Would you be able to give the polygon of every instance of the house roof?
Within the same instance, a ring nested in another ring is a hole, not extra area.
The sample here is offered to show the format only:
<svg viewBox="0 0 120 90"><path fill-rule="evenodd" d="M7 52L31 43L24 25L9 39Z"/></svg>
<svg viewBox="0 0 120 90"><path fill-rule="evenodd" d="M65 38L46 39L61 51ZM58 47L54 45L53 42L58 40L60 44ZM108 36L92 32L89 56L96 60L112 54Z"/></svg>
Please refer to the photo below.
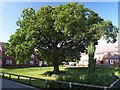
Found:
<svg viewBox="0 0 120 90"><path fill-rule="evenodd" d="M97 47L95 53L98 54L107 54L108 52L112 53L119 54L120 50L119 51L120 47L119 49L118 45L112 44L108 45L110 44L102 46Z"/></svg>
<svg viewBox="0 0 120 90"><path fill-rule="evenodd" d="M96 58L98 60L102 60L104 55L105 54L95 54L94 58Z"/></svg>
<svg viewBox="0 0 120 90"><path fill-rule="evenodd" d="M104 56L106 57L109 55L107 54L111 54L112 55L107 58L120 58L119 52L120 54L120 48L118 46L120 45L110 44L109 44L107 45L97 47L95 53L95 57L93 58L96 58L98 60L102 60ZM81 54L81 60L88 60L88 55L84 53L85 54Z"/></svg>
<svg viewBox="0 0 120 90"><path fill-rule="evenodd" d="M120 55L115 54L111 54L109 53L103 56L106 58L111 59L116 59L120 58Z"/></svg>

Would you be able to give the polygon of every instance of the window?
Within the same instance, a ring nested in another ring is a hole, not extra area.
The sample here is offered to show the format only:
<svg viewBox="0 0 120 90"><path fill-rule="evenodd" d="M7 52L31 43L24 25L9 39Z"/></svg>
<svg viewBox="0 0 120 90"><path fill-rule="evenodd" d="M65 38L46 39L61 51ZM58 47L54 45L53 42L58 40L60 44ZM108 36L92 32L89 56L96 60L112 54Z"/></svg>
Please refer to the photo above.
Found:
<svg viewBox="0 0 120 90"><path fill-rule="evenodd" d="M39 61L39 66L42 66L43 65L43 61Z"/></svg>
<svg viewBox="0 0 120 90"><path fill-rule="evenodd" d="M115 64L117 60L114 60L114 64Z"/></svg>
<svg viewBox="0 0 120 90"><path fill-rule="evenodd" d="M29 63L30 65L34 65L34 61L30 61Z"/></svg>
<svg viewBox="0 0 120 90"><path fill-rule="evenodd" d="M6 60L6 65L12 65L12 60Z"/></svg>
<svg viewBox="0 0 120 90"><path fill-rule="evenodd" d="M110 63L109 62L108 58L106 61L106 64Z"/></svg>
<svg viewBox="0 0 120 90"><path fill-rule="evenodd" d="M119 59L117 59L117 62L119 62Z"/></svg>
<svg viewBox="0 0 120 90"><path fill-rule="evenodd" d="M2 51L2 47L0 47L0 51Z"/></svg>
<svg viewBox="0 0 120 90"><path fill-rule="evenodd" d="M112 59L110 59L110 64L113 64L114 62L114 60Z"/></svg>

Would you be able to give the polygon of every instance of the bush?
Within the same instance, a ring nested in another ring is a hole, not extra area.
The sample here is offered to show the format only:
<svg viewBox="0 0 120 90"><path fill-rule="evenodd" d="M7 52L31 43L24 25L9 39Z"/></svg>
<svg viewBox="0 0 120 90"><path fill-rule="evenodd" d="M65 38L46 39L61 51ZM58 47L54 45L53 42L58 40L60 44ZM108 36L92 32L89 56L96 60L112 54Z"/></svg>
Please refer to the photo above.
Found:
<svg viewBox="0 0 120 90"><path fill-rule="evenodd" d="M117 77L113 74L89 74L91 75L86 75L85 80L84 78L84 82L88 84L99 85L104 86L108 86L118 78L119 77Z"/></svg>
<svg viewBox="0 0 120 90"><path fill-rule="evenodd" d="M48 81L46 84L47 88L66 88L67 89L69 87L68 84L60 83L53 81Z"/></svg>
<svg viewBox="0 0 120 90"><path fill-rule="evenodd" d="M81 75L71 76L59 76L57 80L62 81L72 82L79 83L88 84L95 85L108 86L115 81L118 77L117 77L113 74L98 74L92 73L94 74L89 74L83 75L79 76Z"/></svg>

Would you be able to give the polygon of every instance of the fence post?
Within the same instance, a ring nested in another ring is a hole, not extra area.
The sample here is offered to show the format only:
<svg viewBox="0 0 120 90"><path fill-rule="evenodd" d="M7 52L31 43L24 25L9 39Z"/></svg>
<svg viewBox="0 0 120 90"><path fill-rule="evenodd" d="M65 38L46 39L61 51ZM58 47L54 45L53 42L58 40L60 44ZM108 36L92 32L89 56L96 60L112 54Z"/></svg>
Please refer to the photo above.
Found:
<svg viewBox="0 0 120 90"><path fill-rule="evenodd" d="M113 84L110 85L110 90L113 90Z"/></svg>
<svg viewBox="0 0 120 90"><path fill-rule="evenodd" d="M29 77L29 85L31 85L31 77Z"/></svg>
<svg viewBox="0 0 120 90"><path fill-rule="evenodd" d="M46 87L44 88L47 88L47 78L45 81L45 85Z"/></svg>
<svg viewBox="0 0 120 90"><path fill-rule="evenodd" d="M9 79L11 79L11 74L9 74Z"/></svg>
<svg viewBox="0 0 120 90"><path fill-rule="evenodd" d="M18 74L18 81L19 83L20 76Z"/></svg>
<svg viewBox="0 0 120 90"><path fill-rule="evenodd" d="M69 90L72 88L72 85L70 81L69 84Z"/></svg>
<svg viewBox="0 0 120 90"><path fill-rule="evenodd" d="M107 87L105 85L104 90L107 90Z"/></svg>
<svg viewBox="0 0 120 90"><path fill-rule="evenodd" d="M4 72L3 74L2 72L3 76L2 76L4 79Z"/></svg>

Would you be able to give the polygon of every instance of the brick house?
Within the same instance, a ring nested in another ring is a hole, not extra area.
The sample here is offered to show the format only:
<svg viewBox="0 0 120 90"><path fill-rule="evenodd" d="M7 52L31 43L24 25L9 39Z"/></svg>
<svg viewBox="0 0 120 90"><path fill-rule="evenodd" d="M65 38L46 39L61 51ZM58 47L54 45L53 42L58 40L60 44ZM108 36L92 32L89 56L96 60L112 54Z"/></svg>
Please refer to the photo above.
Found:
<svg viewBox="0 0 120 90"><path fill-rule="evenodd" d="M120 60L119 49L118 45L109 45L107 46L99 47L96 51L95 59L96 57L97 59L97 64L102 64L111 65L120 66Z"/></svg>
<svg viewBox="0 0 120 90"><path fill-rule="evenodd" d="M34 53L31 55L31 59L29 63L29 66L39 66L39 61L41 61L41 59L38 53L38 50L36 49L34 49Z"/></svg>
<svg viewBox="0 0 120 90"><path fill-rule="evenodd" d="M21 64L21 65L16 63L15 57L11 57L6 55L5 53L7 49L5 48L5 44L7 43L1 42L0 43L0 65L1 67L12 66L12 67L19 66L25 67L28 66L39 66L39 61L41 61L40 57L38 53L38 50L36 49L34 50L32 55L31 56L31 60L27 63Z"/></svg>
<svg viewBox="0 0 120 90"><path fill-rule="evenodd" d="M111 44L113 45L108 45L97 47L96 49L94 58L96 58L96 64L112 65L119 66L120 66L120 53L118 45ZM84 53L82 53L81 56L80 64L88 65L88 55Z"/></svg>
<svg viewBox="0 0 120 90"><path fill-rule="evenodd" d="M102 58L102 60L98 60L98 64L102 64L111 65L120 66L120 55L116 54L111 54L109 51L108 54L104 55Z"/></svg>
<svg viewBox="0 0 120 90"><path fill-rule="evenodd" d="M4 66L2 67L7 66L16 66L16 64L15 57L11 57L6 55L5 53L7 49L5 47L5 43L4 42L0 42L0 66Z"/></svg>

